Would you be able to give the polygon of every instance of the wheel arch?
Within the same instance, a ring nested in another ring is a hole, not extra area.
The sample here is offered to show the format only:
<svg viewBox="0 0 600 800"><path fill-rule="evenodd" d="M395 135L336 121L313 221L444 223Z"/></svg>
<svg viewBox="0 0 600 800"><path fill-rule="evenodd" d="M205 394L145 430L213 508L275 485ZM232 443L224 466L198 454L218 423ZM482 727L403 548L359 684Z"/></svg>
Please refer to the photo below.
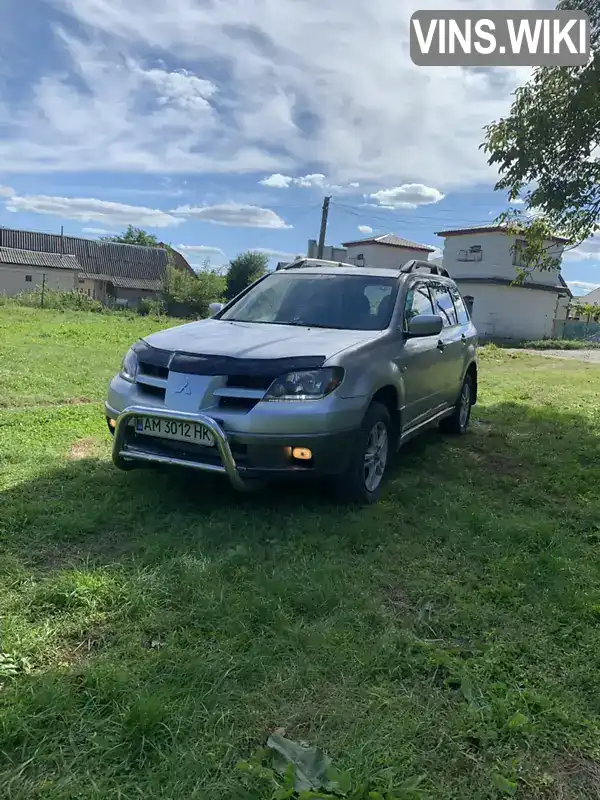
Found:
<svg viewBox="0 0 600 800"><path fill-rule="evenodd" d="M470 377L473 385L473 389L472 406L477 402L478 392L478 372L477 363L473 360L469 365L466 371L465 375Z"/></svg>

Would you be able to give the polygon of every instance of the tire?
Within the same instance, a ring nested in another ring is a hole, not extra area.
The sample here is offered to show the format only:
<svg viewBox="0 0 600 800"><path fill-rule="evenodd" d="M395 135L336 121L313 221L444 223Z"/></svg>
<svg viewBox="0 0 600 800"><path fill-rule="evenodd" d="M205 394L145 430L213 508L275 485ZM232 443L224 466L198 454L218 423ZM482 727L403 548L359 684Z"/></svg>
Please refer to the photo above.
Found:
<svg viewBox="0 0 600 800"><path fill-rule="evenodd" d="M366 413L358 433L346 470L335 477L333 489L337 500L345 504L366 505L374 503L379 499L381 488L393 450L393 427L390 414L386 406L378 402L373 402ZM366 467L368 452L372 451L371 468Z"/></svg>
<svg viewBox="0 0 600 800"><path fill-rule="evenodd" d="M473 400L473 382L471 376L467 375L464 380L459 396L452 415L444 419L440 424L440 429L445 433L456 435L462 435L466 434L469 425Z"/></svg>

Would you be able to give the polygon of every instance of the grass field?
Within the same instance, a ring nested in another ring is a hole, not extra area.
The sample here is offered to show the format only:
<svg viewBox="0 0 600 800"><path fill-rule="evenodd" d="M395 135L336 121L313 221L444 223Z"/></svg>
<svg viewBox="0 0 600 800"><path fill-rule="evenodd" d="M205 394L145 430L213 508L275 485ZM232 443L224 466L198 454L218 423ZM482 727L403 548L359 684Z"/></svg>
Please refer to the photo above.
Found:
<svg viewBox="0 0 600 800"><path fill-rule="evenodd" d="M471 434L461 439L443 438L434 430L401 453L379 505L351 511L334 507L317 490L293 489L252 497L234 495L224 483L188 475L115 471L109 460L109 444L101 403L106 383L128 345L160 322L0 307L0 608L3 652L0 656L0 796L8 800L125 798L269 800L272 796L259 779L244 786L235 763L250 756L275 726L291 737L323 746L339 767L384 793L416 779L417 789L396 794L408 798L596 798L600 796L600 404L600 367L488 349L482 353L480 398Z"/></svg>

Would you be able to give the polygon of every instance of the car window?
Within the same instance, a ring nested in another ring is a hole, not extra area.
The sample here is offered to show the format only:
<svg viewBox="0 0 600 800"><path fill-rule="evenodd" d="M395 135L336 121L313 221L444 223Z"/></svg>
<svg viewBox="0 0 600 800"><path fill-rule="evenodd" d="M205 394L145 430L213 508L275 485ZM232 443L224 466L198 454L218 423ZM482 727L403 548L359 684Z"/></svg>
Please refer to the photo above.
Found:
<svg viewBox="0 0 600 800"><path fill-rule="evenodd" d="M458 322L452 299L448 287L442 284L434 283L432 287L432 291L434 303L434 311L442 317L444 327L456 326Z"/></svg>
<svg viewBox="0 0 600 800"><path fill-rule="evenodd" d="M351 330L384 330L389 325L397 293L398 278L394 277L381 277L361 274L309 273L299 269L275 271L263 279L218 317L223 320L280 325L291 325Z"/></svg>
<svg viewBox="0 0 600 800"><path fill-rule="evenodd" d="M454 304L458 319L458 325L465 325L469 323L470 319L465 303L457 288L453 286L450 290Z"/></svg>
<svg viewBox="0 0 600 800"><path fill-rule="evenodd" d="M408 292L405 305L404 324L404 331L408 330L408 322L414 317L423 314L428 314L430 315L434 313L431 299L427 285L424 283L416 283Z"/></svg>

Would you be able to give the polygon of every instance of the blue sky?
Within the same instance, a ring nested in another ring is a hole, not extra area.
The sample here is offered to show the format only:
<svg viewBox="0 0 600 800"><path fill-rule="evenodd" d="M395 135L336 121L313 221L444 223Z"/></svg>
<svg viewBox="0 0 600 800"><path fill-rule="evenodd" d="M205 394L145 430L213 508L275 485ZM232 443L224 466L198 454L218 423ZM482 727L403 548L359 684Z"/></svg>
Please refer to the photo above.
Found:
<svg viewBox="0 0 600 800"><path fill-rule="evenodd" d="M479 148L483 126L508 111L512 91L530 75L527 69L477 70L417 68L408 56L408 19L416 8L469 7L467 2L391 0L169 0L4 0L0 48L0 225L70 233L92 237L122 230L130 222L181 248L192 264L200 265L207 257L216 268L243 249L263 249L277 260L306 250L307 239L317 237L323 195L333 195L327 243L334 244L387 231L439 247L436 230L486 223L507 207L503 196L492 191L495 177ZM567 256L562 271L577 294L600 285L600 236ZM512 7L512 2L481 0L478 9ZM552 7L546 0L522 0L520 7Z"/></svg>

